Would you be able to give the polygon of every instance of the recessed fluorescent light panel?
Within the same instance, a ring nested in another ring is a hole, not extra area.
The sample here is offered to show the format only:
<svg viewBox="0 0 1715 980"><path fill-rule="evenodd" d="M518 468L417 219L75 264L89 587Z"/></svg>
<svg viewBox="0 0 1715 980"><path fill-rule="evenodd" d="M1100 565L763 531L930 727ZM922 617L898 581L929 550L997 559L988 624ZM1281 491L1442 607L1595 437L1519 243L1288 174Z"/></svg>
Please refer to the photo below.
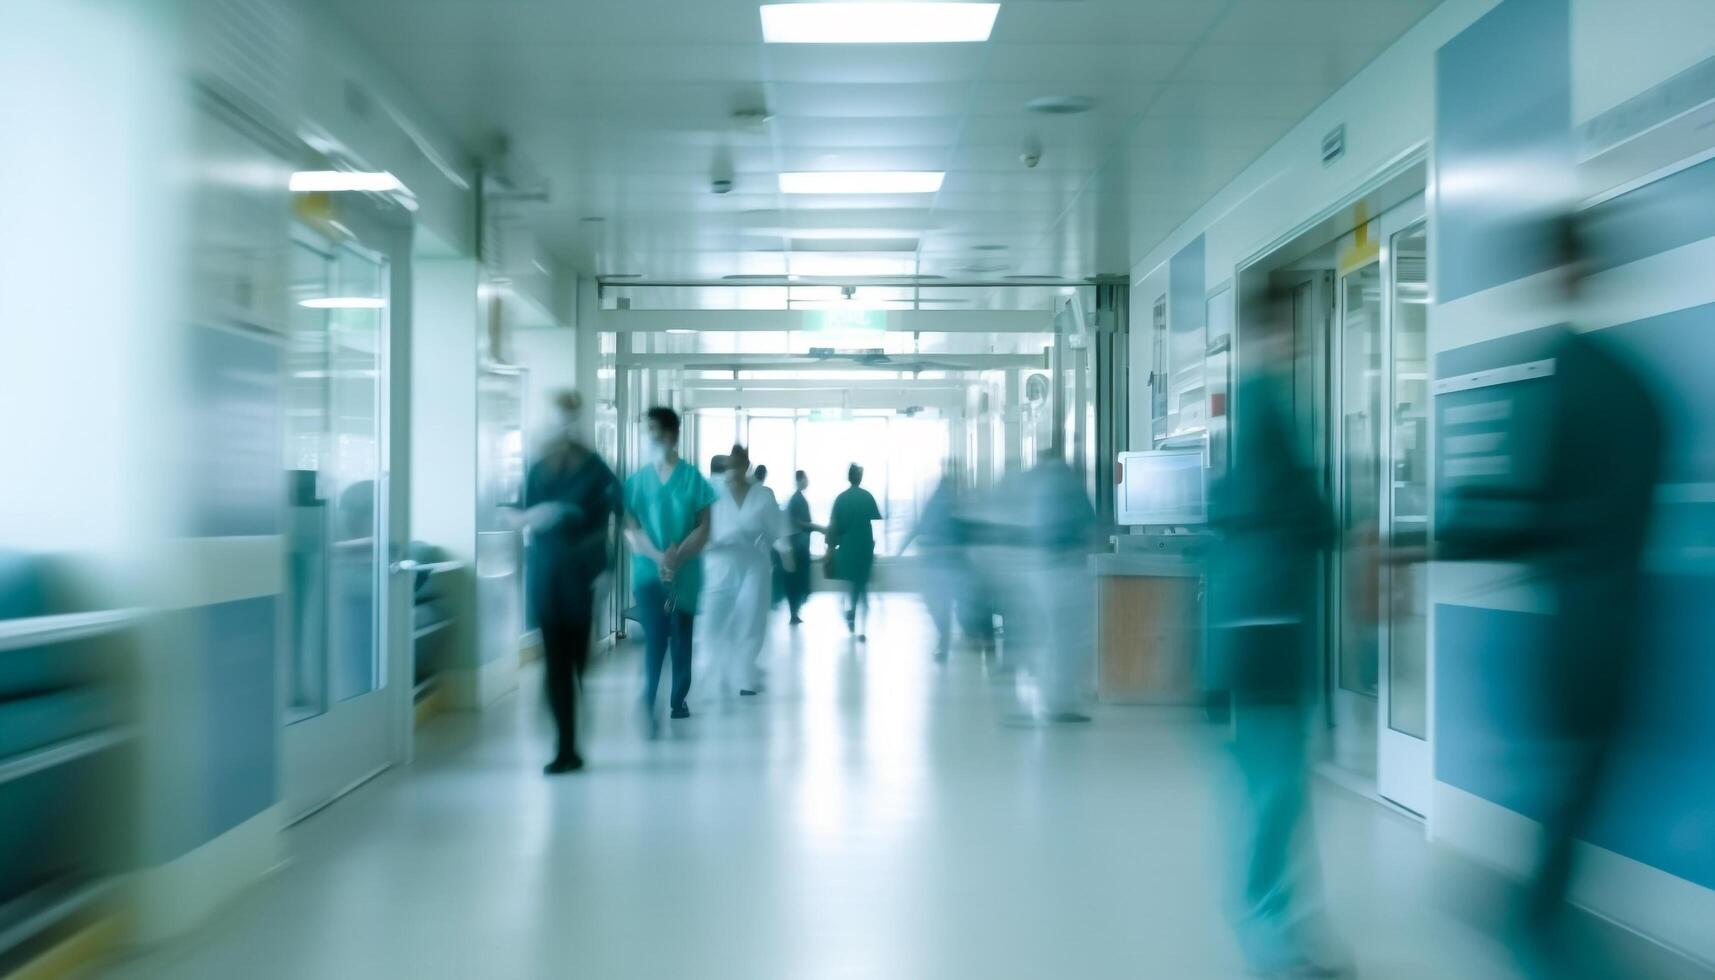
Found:
<svg viewBox="0 0 1715 980"><path fill-rule="evenodd" d="M404 189L402 183L389 172L306 171L292 173L288 186L292 192L337 192L360 191L385 193Z"/></svg>
<svg viewBox="0 0 1715 980"><path fill-rule="evenodd" d="M882 172L787 172L779 174L779 188L782 193L835 195L850 194L902 194L933 193L939 190L944 180L944 172L914 171L886 171Z"/></svg>
<svg viewBox="0 0 1715 980"><path fill-rule="evenodd" d="M379 309L386 307L386 300L380 298L366 297L328 297L300 300L300 306L315 309Z"/></svg>
<svg viewBox="0 0 1715 980"><path fill-rule="evenodd" d="M915 238L872 238L858 237L852 238L792 237L789 242L790 250L798 252L818 251L823 252L916 252L919 241Z"/></svg>
<svg viewBox="0 0 1715 980"><path fill-rule="evenodd" d="M962 43L988 41L999 9L999 3L902 2L814 2L766 4L760 7L765 42L774 43Z"/></svg>

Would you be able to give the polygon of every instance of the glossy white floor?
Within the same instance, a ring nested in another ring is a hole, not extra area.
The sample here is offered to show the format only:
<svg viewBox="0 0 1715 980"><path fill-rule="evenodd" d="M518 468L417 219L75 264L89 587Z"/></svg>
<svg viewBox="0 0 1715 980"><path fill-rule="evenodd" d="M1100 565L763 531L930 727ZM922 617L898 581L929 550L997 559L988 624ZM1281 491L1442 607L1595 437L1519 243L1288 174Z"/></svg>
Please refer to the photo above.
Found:
<svg viewBox="0 0 1715 980"><path fill-rule="evenodd" d="M610 657L591 676L587 772L547 780L540 773L550 738L532 673L522 693L483 717L442 719L423 731L418 763L384 776L289 832L293 860L193 939L109 971L125 977L209 978L791 978L1217 978L1243 975L1220 908L1226 835L1213 782L1225 763L1189 712L1103 708L1092 725L1041 731L997 725L1005 691L973 653L938 669L928 657L928 621L911 598L885 601L863 646L848 640L830 597L818 597L800 631L777 623L768 658L772 684L765 696L725 706L693 694L693 716L650 744L634 728L635 652ZM1317 787L1316 812L1329 906L1364 976L1394 979L1511 977L1506 947L1429 897L1433 858L1418 824L1326 783Z"/></svg>

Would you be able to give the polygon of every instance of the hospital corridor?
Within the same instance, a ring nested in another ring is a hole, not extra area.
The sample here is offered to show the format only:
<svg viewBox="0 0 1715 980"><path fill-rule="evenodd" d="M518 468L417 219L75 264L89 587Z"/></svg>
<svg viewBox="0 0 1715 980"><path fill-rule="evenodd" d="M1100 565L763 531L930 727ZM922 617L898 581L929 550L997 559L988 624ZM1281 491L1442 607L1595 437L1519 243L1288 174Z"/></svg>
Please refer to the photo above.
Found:
<svg viewBox="0 0 1715 980"><path fill-rule="evenodd" d="M0 906L0 980L1110 980L1683 980L1715 977L1715 126L1715 4L1707 0L8 0L0 5Z"/></svg>

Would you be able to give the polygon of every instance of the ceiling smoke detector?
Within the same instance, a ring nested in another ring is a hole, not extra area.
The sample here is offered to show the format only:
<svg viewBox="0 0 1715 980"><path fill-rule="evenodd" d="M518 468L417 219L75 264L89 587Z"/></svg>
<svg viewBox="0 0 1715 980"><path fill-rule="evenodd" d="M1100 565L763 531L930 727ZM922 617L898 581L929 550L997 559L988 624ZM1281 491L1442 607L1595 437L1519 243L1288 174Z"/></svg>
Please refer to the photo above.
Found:
<svg viewBox="0 0 1715 980"><path fill-rule="evenodd" d="M1084 96L1064 95L1052 95L1033 98L1026 103L1027 110L1040 114L1053 115L1073 115L1088 112L1094 107L1095 103L1093 99Z"/></svg>

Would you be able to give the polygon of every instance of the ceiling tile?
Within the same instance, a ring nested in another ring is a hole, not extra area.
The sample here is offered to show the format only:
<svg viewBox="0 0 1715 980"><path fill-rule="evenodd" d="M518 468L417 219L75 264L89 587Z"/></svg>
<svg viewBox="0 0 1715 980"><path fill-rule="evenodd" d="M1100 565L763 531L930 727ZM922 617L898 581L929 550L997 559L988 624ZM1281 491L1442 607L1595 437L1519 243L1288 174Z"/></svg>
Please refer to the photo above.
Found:
<svg viewBox="0 0 1715 980"><path fill-rule="evenodd" d="M1258 44L1354 46L1371 51L1372 55L1421 19L1439 0L1239 0L1206 39L1213 44Z"/></svg>
<svg viewBox="0 0 1715 980"><path fill-rule="evenodd" d="M1006 43L1052 42L1090 44L1094 38L1117 44L1171 44L1195 42L1203 36L1231 0L1083 0L1076 2L1045 0L1004 3L991 40Z"/></svg>

